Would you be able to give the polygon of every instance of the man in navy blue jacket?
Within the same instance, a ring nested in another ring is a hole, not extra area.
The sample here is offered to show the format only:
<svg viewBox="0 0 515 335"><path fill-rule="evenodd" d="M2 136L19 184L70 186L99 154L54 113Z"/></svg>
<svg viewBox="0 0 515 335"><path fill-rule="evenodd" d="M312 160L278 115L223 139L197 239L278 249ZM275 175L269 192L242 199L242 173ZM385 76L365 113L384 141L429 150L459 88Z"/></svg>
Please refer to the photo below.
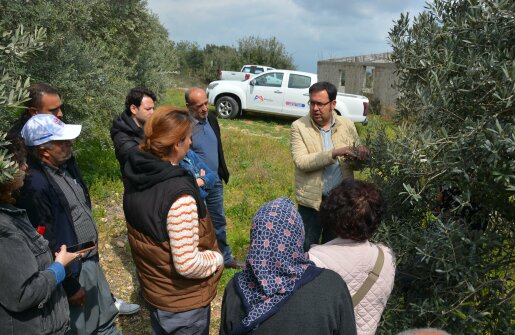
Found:
<svg viewBox="0 0 515 335"><path fill-rule="evenodd" d="M66 125L56 116L48 114L38 114L29 119L23 127L21 133L28 150L30 172L22 189L17 204L26 210L31 222L39 225L39 230L49 242L50 249L54 251L64 244L68 246L91 241L98 245L98 233L93 218L89 196L78 170L67 166L72 154L72 141L80 134L81 125ZM118 313L107 282L99 263L98 250L95 248L85 253L80 262L76 262L70 269L71 271L63 282L70 306L70 325L74 334L120 334L115 324L115 320Z"/></svg>
<svg viewBox="0 0 515 335"><path fill-rule="evenodd" d="M22 129L25 124L32 116L40 114L46 114L53 115L60 119L64 117L62 106L61 94L53 87L46 83L40 82L32 84L29 88L29 99L25 104L26 110L13 125L8 134L9 141L23 141L20 134ZM81 187L84 189L89 207L90 205L89 193L80 175L76 160L72 154L71 157L66 163L66 169L72 175L76 176L76 180L80 183ZM132 314L140 311L140 306L136 304L129 304L120 299L115 299L115 304L118 309L120 314ZM42 236L46 228L37 221L30 221L34 224ZM75 292L74 285L68 282L64 284L64 288L71 284L67 291L70 298L70 292ZM62 238L66 238L69 233L65 228L63 231L57 231L56 234L63 235ZM77 265L72 265L71 269L75 269L74 273L79 273L81 268L77 269ZM63 211L55 214L58 221L58 217L64 215ZM50 238L51 234L46 236ZM41 215L46 216L43 212ZM51 243L55 242L52 239Z"/></svg>
<svg viewBox="0 0 515 335"><path fill-rule="evenodd" d="M220 180L212 187L206 199L207 208L212 220L219 247L223 255L225 268L230 268L243 269L243 263L235 259L231 249L227 242L226 233L226 220L224 211L223 192L223 186L222 179L226 184L229 179L229 173L225 161L221 139L220 128L216 117L208 113L208 99L205 92L201 88L193 87L186 91L185 96L186 104L190 114L195 118L195 123L192 135L192 143L191 148L211 170L217 172Z"/></svg>

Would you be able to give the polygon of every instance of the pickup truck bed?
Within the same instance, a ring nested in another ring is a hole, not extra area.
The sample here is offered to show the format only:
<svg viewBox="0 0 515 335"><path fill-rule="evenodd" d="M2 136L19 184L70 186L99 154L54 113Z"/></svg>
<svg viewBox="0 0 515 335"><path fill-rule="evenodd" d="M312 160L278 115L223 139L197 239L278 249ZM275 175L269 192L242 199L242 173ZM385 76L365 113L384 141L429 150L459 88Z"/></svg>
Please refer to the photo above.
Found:
<svg viewBox="0 0 515 335"><path fill-rule="evenodd" d="M267 71L274 70L274 68L260 65L244 65L240 71L241 72L229 71L220 71L219 76L219 80L231 80L240 81L247 80L257 75Z"/></svg>

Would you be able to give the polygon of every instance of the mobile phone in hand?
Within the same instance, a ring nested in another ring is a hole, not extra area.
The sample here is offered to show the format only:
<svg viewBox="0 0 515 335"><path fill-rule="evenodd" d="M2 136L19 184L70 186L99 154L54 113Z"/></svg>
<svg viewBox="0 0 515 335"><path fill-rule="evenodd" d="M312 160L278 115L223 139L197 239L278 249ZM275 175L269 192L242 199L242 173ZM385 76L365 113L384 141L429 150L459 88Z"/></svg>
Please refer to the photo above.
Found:
<svg viewBox="0 0 515 335"><path fill-rule="evenodd" d="M94 242L95 241L90 241L86 242L71 246L67 247L67 251L72 253L76 253L78 252L82 253L90 250L95 248L96 246Z"/></svg>

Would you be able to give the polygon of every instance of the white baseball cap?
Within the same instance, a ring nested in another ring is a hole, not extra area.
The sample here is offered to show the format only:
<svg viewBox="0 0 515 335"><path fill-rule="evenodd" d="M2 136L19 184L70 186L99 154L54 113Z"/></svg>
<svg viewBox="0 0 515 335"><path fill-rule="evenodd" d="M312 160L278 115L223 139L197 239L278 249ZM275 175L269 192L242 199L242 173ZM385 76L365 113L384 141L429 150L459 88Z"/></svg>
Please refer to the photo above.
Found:
<svg viewBox="0 0 515 335"><path fill-rule="evenodd" d="M21 131L21 136L23 137L24 141L27 146L37 146L51 141L60 140L71 140L77 138L81 131L82 125L68 125L52 114L37 114L30 118L25 124Z"/></svg>

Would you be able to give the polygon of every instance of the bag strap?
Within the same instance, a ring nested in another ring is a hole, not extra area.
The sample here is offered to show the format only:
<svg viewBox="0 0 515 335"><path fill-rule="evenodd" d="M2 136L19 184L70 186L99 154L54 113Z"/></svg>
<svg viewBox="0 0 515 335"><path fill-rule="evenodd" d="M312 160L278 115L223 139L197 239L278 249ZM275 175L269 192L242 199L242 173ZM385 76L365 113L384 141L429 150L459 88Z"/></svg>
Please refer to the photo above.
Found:
<svg viewBox="0 0 515 335"><path fill-rule="evenodd" d="M384 253L382 249L378 245L377 247L379 252L375 263L374 267L360 288L356 292L352 297L353 307L357 306L359 303L365 296L372 287L377 280L382 269L384 262Z"/></svg>

